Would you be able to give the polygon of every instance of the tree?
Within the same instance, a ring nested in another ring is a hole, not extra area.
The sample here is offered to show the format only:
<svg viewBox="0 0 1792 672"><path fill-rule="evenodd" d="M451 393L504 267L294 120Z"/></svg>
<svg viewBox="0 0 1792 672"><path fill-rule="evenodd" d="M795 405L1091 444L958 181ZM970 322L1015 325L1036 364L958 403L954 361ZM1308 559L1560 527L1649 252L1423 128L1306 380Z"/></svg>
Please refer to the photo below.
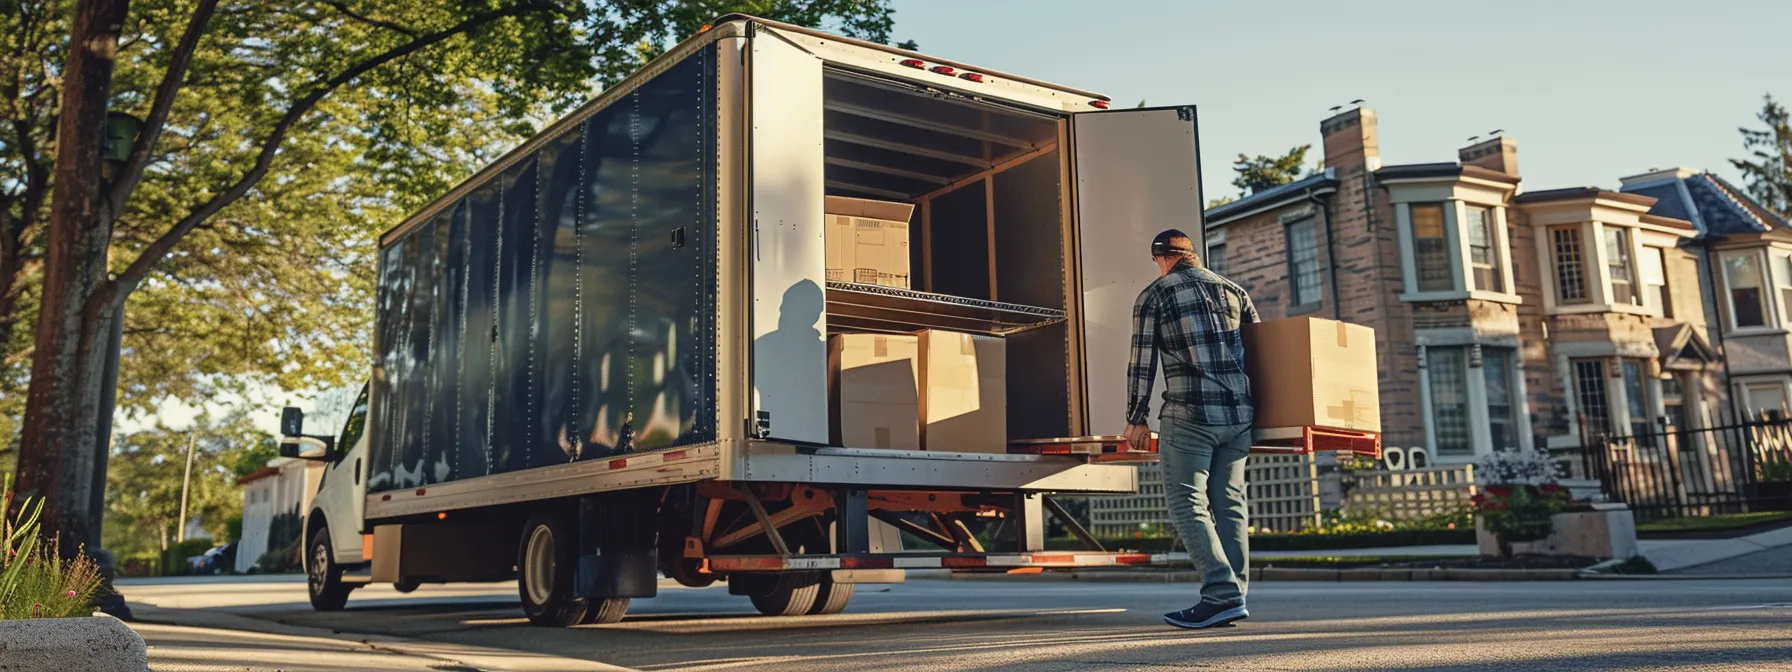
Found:
<svg viewBox="0 0 1792 672"><path fill-rule="evenodd" d="M1792 118L1785 107L1778 103L1769 94L1764 96L1763 106L1756 118L1767 127L1762 129L1738 128L1744 139L1744 147L1754 159L1731 159L1731 164L1743 174L1749 195L1766 207L1784 215L1792 215Z"/></svg>
<svg viewBox="0 0 1792 672"><path fill-rule="evenodd" d="M1310 144L1292 148L1286 154L1275 157L1260 155L1254 158L1240 153L1233 167L1238 174L1232 184L1241 190L1241 197L1293 182L1301 176L1306 154L1312 148Z"/></svg>
<svg viewBox="0 0 1792 672"><path fill-rule="evenodd" d="M274 438L256 429L246 416L237 414L218 419L203 415L184 431L161 426L118 437L109 460L105 501L105 547L122 557L164 551L177 535L187 446L195 438L194 464L188 499L188 519L202 521L207 531L221 543L228 538L231 520L242 516L242 491L236 484L243 466L258 459L257 470L273 455Z"/></svg>
<svg viewBox="0 0 1792 672"><path fill-rule="evenodd" d="M439 166L440 130L457 128L469 96L487 101L512 135L532 131L532 122L572 108L597 85L608 85L720 13L744 10L795 23L824 24L854 36L885 41L892 21L886 0L760 0L756 2L641 0L489 0L446 4L424 0L317 0L220 7L212 0L86 0L39 0L31 30L44 30L71 11L62 65L33 95L60 100L47 212L29 385L20 440L19 472L22 486L48 496L44 517L61 532L68 551L95 538L93 475L99 469L107 334L138 288L181 287L170 296L239 294L245 303L280 301L280 294L256 297L256 283L218 281L236 243L273 248L300 232L240 225L239 212L264 224L279 221L278 209L258 213L291 184L266 178L282 174L344 180L308 163L307 152L356 160L354 167L413 196L466 174ZM305 315L264 315L286 307L263 305L264 316L237 315L244 348L308 327ZM101 134L110 109L128 111L144 120L119 162L103 163ZM352 287L372 262L365 246L342 255L339 284ZM196 310L187 315L155 316L144 329L214 324L219 314ZM114 71L141 78L138 96L114 96ZM317 339L324 348L359 348L352 331ZM403 208L405 198L386 192L366 206ZM195 179L153 184L184 167ZM133 223L129 215L160 210L172 215ZM365 221L351 206L348 221ZM306 356L295 347L281 357Z"/></svg>

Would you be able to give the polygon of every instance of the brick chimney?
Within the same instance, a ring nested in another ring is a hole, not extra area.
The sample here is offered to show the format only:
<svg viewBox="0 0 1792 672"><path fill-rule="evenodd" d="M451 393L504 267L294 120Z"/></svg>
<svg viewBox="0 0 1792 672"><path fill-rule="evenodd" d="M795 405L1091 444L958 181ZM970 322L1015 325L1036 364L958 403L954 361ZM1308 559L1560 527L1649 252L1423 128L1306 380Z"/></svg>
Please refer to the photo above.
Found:
<svg viewBox="0 0 1792 672"><path fill-rule="evenodd" d="M1462 164L1476 166L1504 173L1515 177L1519 176L1518 170L1516 142L1509 136L1502 135L1459 149L1459 158Z"/></svg>
<svg viewBox="0 0 1792 672"><path fill-rule="evenodd" d="M1334 115L1321 122L1325 167L1338 169L1339 174L1351 174L1363 170L1372 171L1380 169L1379 147L1375 111L1365 107L1360 107Z"/></svg>

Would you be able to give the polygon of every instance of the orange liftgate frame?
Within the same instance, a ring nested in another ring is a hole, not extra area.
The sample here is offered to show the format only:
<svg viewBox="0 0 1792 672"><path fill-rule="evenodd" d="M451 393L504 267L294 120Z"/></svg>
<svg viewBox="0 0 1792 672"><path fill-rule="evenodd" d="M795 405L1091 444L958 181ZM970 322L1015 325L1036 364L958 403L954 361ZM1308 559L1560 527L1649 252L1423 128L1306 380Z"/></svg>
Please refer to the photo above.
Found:
<svg viewBox="0 0 1792 672"><path fill-rule="evenodd" d="M1096 463L1154 462L1158 459L1159 435L1153 432L1147 450L1141 451L1133 450L1123 436L1110 435L1056 439L1010 441L1009 452L1019 454L1056 455L1081 455ZM1321 452L1345 452L1380 459L1382 450L1381 435L1376 433L1307 426L1298 428L1298 434L1286 439L1267 439L1259 435L1252 448L1252 454L1279 455L1294 455Z"/></svg>

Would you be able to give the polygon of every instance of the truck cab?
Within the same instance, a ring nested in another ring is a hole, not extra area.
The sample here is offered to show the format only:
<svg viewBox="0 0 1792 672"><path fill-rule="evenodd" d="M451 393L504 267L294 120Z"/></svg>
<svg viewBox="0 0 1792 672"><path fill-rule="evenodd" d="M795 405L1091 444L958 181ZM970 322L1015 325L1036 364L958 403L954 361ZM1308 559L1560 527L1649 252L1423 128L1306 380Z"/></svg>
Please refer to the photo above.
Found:
<svg viewBox="0 0 1792 672"><path fill-rule="evenodd" d="M348 591L364 582L362 575L369 562L363 531L366 494L364 470L369 440L366 430L369 411L368 388L363 384L337 434L306 435L304 413L293 406L283 410L281 455L287 457L323 461L325 465L318 491L305 515L302 552L310 584L308 592L312 605L319 610L337 610L346 602Z"/></svg>

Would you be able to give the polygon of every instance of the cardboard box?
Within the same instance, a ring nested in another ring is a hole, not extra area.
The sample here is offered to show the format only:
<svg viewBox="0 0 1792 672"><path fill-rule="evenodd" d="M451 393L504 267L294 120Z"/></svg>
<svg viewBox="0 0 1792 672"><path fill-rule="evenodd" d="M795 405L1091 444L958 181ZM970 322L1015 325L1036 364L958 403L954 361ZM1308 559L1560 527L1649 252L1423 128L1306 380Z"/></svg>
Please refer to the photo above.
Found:
<svg viewBox="0 0 1792 672"><path fill-rule="evenodd" d="M909 289L911 268L909 222L914 208L913 204L829 196L825 200L826 279L831 282L851 282Z"/></svg>
<svg viewBox="0 0 1792 672"><path fill-rule="evenodd" d="M829 384L832 443L846 447L915 450L922 448L919 427L919 344L916 336L868 334L842 334L829 339Z"/></svg>
<svg viewBox="0 0 1792 672"><path fill-rule="evenodd" d="M922 417L922 443L928 451L1007 453L1006 364L1005 342L1002 338L933 330L920 333L920 370Z"/></svg>
<svg viewBox="0 0 1792 672"><path fill-rule="evenodd" d="M1371 432L1381 432L1376 347L1372 328L1314 317L1298 317L1247 325L1244 330L1247 364L1255 406L1255 425L1258 430L1312 426Z"/></svg>

